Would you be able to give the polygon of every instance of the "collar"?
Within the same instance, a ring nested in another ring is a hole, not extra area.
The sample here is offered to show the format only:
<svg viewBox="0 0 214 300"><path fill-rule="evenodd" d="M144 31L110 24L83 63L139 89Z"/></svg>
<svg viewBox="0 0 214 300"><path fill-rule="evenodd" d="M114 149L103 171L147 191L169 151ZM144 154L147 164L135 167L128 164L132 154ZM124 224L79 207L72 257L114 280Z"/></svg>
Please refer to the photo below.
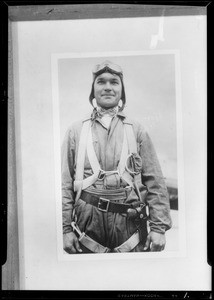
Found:
<svg viewBox="0 0 214 300"><path fill-rule="evenodd" d="M91 119L92 121L96 120L100 118L97 112L97 110L95 107L93 111L92 110ZM119 110L116 115L117 116L123 119L127 118L126 117L124 113L124 112Z"/></svg>
<svg viewBox="0 0 214 300"><path fill-rule="evenodd" d="M105 116L114 117L118 112L118 107L115 107L107 109L103 109L102 107L98 107L97 109L97 113L100 118L104 117Z"/></svg>

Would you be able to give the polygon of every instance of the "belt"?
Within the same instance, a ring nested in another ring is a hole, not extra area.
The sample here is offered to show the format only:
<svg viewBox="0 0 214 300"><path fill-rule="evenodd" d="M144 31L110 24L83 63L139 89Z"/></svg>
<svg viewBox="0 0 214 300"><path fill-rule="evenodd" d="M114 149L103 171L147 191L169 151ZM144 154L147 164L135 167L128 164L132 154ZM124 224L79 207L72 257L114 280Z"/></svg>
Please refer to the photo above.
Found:
<svg viewBox="0 0 214 300"><path fill-rule="evenodd" d="M95 194L90 192L82 191L80 198L82 200L89 204L90 204L98 208L99 211L106 212L123 213L127 213L127 210L133 208L131 204L118 203L115 201L121 200L125 200L127 196L125 191L117 192L116 193L114 189L114 192L111 193L110 191L105 194Z"/></svg>
<svg viewBox="0 0 214 300"><path fill-rule="evenodd" d="M79 228L75 222L72 222L71 224L73 228L74 231L78 234L78 238L81 244L94 253L100 253L119 252L117 253L125 252L129 252L132 250L139 244L140 240L140 235L138 230L127 240L122 244L119 246L112 249L105 247L91 238L83 232L81 232Z"/></svg>

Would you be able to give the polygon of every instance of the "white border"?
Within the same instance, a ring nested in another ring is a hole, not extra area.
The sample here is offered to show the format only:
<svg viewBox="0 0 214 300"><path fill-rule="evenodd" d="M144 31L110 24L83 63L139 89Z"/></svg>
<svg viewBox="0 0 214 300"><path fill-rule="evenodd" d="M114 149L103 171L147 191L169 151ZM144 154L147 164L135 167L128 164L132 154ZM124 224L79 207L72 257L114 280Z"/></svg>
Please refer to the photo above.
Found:
<svg viewBox="0 0 214 300"><path fill-rule="evenodd" d="M107 52L90 52L80 53L76 52L70 53L53 53L51 56L52 82L53 115L54 150L55 168L55 186L56 208L56 218L57 248L58 260L61 261L86 260L121 259L158 258L181 257L186 257L186 237L185 220L184 175L183 146L182 108L181 93L181 83L180 60L180 50L150 50L148 51L129 51ZM90 254L73 255L65 254L62 248L63 243L62 224L62 216L61 173L61 164L60 133L59 98L58 75L58 60L64 58L86 58L97 57L128 56L151 55L156 55L159 54L175 54L175 66L176 102L177 147L178 190L179 202L179 250L175 251L126 253Z"/></svg>

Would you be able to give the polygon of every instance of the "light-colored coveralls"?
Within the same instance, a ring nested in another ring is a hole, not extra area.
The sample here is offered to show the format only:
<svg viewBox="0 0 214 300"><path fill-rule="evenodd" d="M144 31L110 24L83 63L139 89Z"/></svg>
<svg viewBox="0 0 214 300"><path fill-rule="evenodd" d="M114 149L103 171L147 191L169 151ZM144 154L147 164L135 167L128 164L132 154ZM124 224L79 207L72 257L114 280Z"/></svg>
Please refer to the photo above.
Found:
<svg viewBox="0 0 214 300"><path fill-rule="evenodd" d="M122 214L111 212L102 212L96 207L80 199L75 202L74 185L77 157L80 135L83 122L80 121L73 124L67 131L62 147L62 191L63 225L63 233L67 233L72 231L71 223L72 219L72 214L74 207L78 226L82 232L84 232L90 237L101 244L112 249L118 246L124 242L140 227L141 242L132 251L143 251L143 246L147 236L147 221L136 219L133 220ZM160 233L165 233L171 226L169 199L166 187L158 160L152 143L147 133L141 125L137 122L133 120L132 124L137 144L138 153L142 161L141 173L142 183L138 186L140 191L145 191L145 185L148 191L146 201L149 210L148 222L151 230ZM123 141L123 122L127 122L127 118L122 111L114 116L108 129L103 125L99 117L94 109L91 117L92 123L92 134L93 144L101 169L107 171L112 170L116 170L120 159ZM128 185L118 174L112 174L96 181L93 185L88 188L90 191L97 190L112 190L124 188ZM139 198L134 189L130 189L125 203L139 203ZM84 168L84 178L90 176L93 172L86 153ZM90 252L85 248L82 246L83 252Z"/></svg>

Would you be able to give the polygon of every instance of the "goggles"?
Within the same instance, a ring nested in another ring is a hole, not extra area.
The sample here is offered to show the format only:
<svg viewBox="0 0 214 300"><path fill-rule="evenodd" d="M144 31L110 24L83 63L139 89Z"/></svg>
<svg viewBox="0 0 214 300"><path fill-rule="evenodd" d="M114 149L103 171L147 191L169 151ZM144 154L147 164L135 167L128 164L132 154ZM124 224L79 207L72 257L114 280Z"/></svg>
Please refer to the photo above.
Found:
<svg viewBox="0 0 214 300"><path fill-rule="evenodd" d="M101 64L97 64L94 68L92 72L94 78L103 73L108 72L113 73L121 77L123 77L123 72L120 66L116 64L109 62L111 61L106 61Z"/></svg>

